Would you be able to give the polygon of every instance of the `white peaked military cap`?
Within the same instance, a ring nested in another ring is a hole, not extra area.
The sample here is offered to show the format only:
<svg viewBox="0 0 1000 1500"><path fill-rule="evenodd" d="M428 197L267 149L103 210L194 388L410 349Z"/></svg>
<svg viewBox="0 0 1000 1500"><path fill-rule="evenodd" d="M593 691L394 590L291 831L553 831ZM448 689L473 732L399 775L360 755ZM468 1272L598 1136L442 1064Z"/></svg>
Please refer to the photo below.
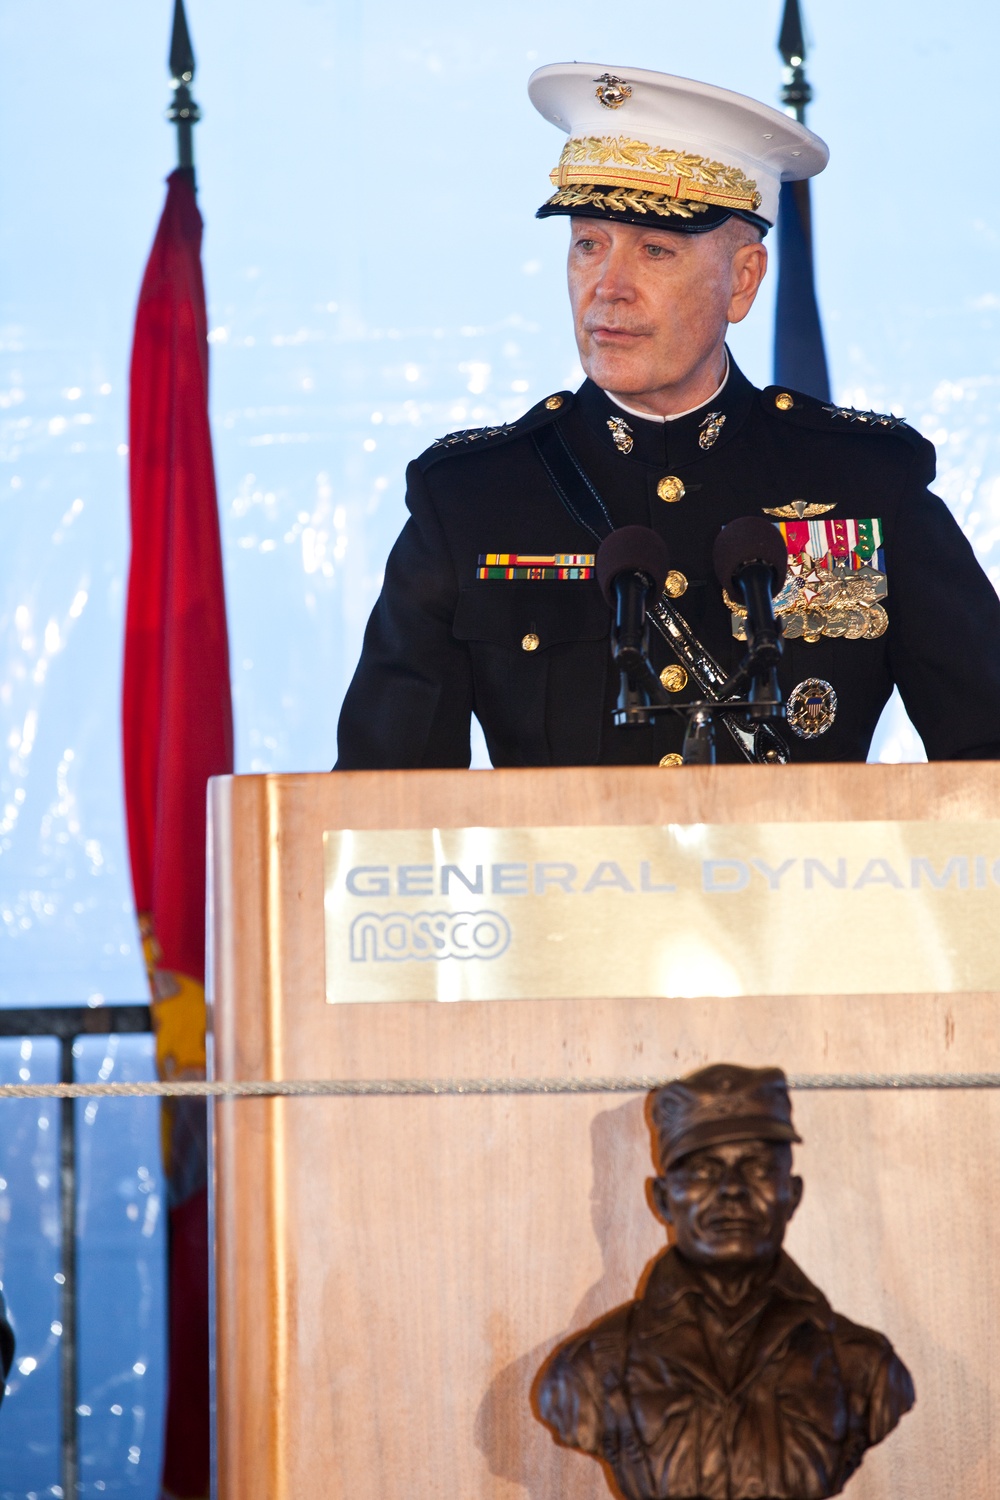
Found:
<svg viewBox="0 0 1000 1500"><path fill-rule="evenodd" d="M650 71L573 62L546 66L534 71L528 83L529 98L541 114L569 137L551 177L555 192L537 213L539 217L561 214L604 218L689 232L706 232L735 214L765 229L776 221L780 182L807 178L823 170L830 154L825 143L793 118L748 97L701 82Z"/></svg>

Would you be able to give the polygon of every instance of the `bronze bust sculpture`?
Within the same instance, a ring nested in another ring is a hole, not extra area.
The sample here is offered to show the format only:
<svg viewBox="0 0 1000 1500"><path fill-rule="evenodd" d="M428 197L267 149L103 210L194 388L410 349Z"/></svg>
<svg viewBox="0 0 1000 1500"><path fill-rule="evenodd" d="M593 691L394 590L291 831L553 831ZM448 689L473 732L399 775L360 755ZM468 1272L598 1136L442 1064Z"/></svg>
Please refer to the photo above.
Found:
<svg viewBox="0 0 1000 1500"><path fill-rule="evenodd" d="M802 1196L802 1180L791 1171L791 1143L797 1141L784 1074L777 1068L753 1069L720 1063L678 1079L652 1096L652 1121L658 1140L661 1174L652 1185L657 1211L673 1230L673 1245L654 1262L643 1294L564 1343L545 1363L538 1384L539 1412L561 1442L604 1460L625 1500L816 1500L839 1493L869 1447L883 1440L915 1401L911 1377L885 1337L836 1313L781 1248L784 1232Z"/></svg>

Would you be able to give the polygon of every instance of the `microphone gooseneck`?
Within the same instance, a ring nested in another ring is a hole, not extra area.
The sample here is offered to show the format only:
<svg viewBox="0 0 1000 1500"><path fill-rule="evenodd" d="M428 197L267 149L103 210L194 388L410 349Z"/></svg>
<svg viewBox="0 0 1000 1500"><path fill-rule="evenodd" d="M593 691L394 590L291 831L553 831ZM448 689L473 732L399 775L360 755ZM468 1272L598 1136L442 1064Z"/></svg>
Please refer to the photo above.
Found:
<svg viewBox="0 0 1000 1500"><path fill-rule="evenodd" d="M757 667L770 667L776 665L781 650L780 627L774 614L774 598L782 589L787 573L787 550L781 534L773 524L759 517L744 517L730 523L720 531L713 549L713 565L720 584L734 600L743 604L747 611L746 627L749 655Z"/></svg>
<svg viewBox="0 0 1000 1500"><path fill-rule="evenodd" d="M777 669L782 650L781 625L775 614L774 599L783 587L787 573L787 550L783 537L775 526L761 517L744 517L730 523L719 532L713 550L713 564L721 586L746 609L747 656L728 684L730 691L747 693L752 718L782 717L783 711Z"/></svg>
<svg viewBox="0 0 1000 1500"><path fill-rule="evenodd" d="M669 557L665 543L652 529L639 526L627 526L614 531L601 543L596 556L597 578L605 598L615 612L612 652L617 663L630 670L637 668L648 651L647 608L651 597L656 598L662 592L669 569Z"/></svg>
<svg viewBox="0 0 1000 1500"><path fill-rule="evenodd" d="M651 529L639 526L627 526L614 531L601 543L596 556L596 575L604 596L614 613L611 637L612 657L620 672L620 691L614 720L618 725L634 726L648 721L648 710L659 694L659 684L649 660L649 630L647 614L649 603L662 593L669 569L669 555L664 541Z"/></svg>
<svg viewBox="0 0 1000 1500"><path fill-rule="evenodd" d="M597 578L605 598L609 604L613 604L612 587L617 578L626 573L640 573L647 579L647 588L662 592L669 569L669 556L666 545L657 533L646 527L631 525L613 531L600 543L595 561Z"/></svg>
<svg viewBox="0 0 1000 1500"><path fill-rule="evenodd" d="M785 543L776 526L760 517L749 516L738 519L723 527L716 539L713 550L713 565L719 581L728 592L735 594L739 591L738 574L747 566L757 563L769 568L774 575L774 593L779 593L787 573L787 551Z"/></svg>

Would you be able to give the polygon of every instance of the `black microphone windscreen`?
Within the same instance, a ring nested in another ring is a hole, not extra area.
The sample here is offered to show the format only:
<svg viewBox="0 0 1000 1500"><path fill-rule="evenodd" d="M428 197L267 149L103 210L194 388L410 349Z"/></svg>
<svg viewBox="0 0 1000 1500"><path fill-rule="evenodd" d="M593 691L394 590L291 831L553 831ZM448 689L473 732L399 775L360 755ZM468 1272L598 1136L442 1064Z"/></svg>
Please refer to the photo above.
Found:
<svg viewBox="0 0 1000 1500"><path fill-rule="evenodd" d="M612 585L615 578L624 573L641 573L649 578L658 595L663 590L670 567L668 550L662 538L650 528L634 525L630 525L612 531L599 546L596 557L596 574L605 599L612 604Z"/></svg>
<svg viewBox="0 0 1000 1500"><path fill-rule="evenodd" d="M713 565L720 584L733 596L739 594L736 576L744 567L755 562L769 566L773 575L772 593L776 595L783 586L787 571L787 549L784 539L776 526L762 517L747 516L729 523L718 533L713 550Z"/></svg>

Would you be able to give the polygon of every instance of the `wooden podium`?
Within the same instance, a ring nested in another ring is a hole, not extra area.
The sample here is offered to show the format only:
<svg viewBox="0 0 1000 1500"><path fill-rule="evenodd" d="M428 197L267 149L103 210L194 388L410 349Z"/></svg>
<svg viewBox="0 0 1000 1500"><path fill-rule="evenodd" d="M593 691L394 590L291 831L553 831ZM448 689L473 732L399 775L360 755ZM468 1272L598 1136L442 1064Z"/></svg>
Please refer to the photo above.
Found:
<svg viewBox="0 0 1000 1500"><path fill-rule="evenodd" d="M572 997L328 1004L325 977L324 832L345 830L695 827L804 824L931 823L996 834L1000 768L988 764L383 773L219 778L210 789L210 1007L215 1077L224 1080L489 1079L500 1091L472 1096L228 1099L214 1105L215 1345L218 1500L519 1500L597 1500L609 1491L596 1463L558 1447L531 1411L531 1384L542 1359L563 1336L633 1295L644 1267L666 1242L644 1194L653 1166L642 1093L502 1092L504 1080L671 1078L709 1061L781 1064L790 1075L979 1072L998 1069L996 983L959 993L889 993ZM786 1247L839 1311L887 1333L914 1375L918 1405L847 1486L853 1500L990 1500L1000 1492L1000 1309L994 1286L1000 1261L1000 1095L995 1090L800 1090L792 1094L806 1194ZM831 954L805 923L768 934L790 973L819 977ZM893 935L864 924L842 936L875 958ZM1000 884L1000 868L981 855L951 883ZM967 941L988 957L999 936L973 924Z"/></svg>

